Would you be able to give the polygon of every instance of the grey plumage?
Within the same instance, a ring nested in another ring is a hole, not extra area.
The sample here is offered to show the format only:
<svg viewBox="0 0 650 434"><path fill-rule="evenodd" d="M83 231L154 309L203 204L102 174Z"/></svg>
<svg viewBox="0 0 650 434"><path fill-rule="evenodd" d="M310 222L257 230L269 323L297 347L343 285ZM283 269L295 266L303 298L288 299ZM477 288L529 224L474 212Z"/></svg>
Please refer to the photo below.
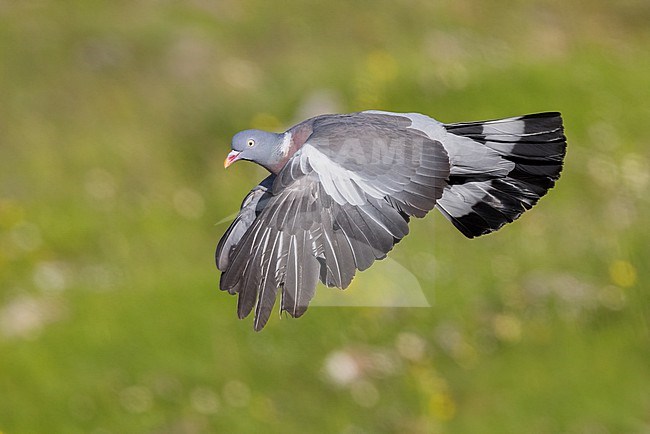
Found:
<svg viewBox="0 0 650 434"><path fill-rule="evenodd" d="M217 267L222 271L220 287L232 294L239 293L238 314L241 319L255 309L254 329L260 330L267 322L279 289L281 293L281 309L296 317L303 315L313 297L318 280L331 287L347 288L357 270L367 269L375 260L382 259L407 233L410 217L423 217L436 206L464 235L470 238L491 232L512 221L536 203L560 176L566 144L560 113L547 113L483 122L444 124L421 114L370 111L344 115L325 115L310 119L279 135L251 130L237 134L233 140L233 148L226 165L237 159L248 159L268 168L271 174L244 198L240 212L220 241L216 253Z"/></svg>

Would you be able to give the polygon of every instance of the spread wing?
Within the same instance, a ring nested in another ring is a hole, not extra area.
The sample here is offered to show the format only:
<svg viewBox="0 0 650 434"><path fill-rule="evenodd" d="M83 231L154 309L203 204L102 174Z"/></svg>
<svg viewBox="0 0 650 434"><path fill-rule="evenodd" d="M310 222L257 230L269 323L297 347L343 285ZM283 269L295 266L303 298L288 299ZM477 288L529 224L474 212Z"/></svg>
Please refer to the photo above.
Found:
<svg viewBox="0 0 650 434"><path fill-rule="evenodd" d="M435 206L442 193L449 175L449 159L441 143L409 129L410 121L399 117L360 113L325 117L315 122L312 134L276 177L266 178L274 185L255 189L248 195L237 218L222 239L217 250L217 266L222 272L220 289L239 294L238 314L241 319L255 309L254 329L260 330L267 322L279 289L281 293L281 309L294 317L302 316L313 296L319 279L328 286L346 288L357 270L367 269L375 260L384 258L394 245L408 233L409 216L422 217Z"/></svg>

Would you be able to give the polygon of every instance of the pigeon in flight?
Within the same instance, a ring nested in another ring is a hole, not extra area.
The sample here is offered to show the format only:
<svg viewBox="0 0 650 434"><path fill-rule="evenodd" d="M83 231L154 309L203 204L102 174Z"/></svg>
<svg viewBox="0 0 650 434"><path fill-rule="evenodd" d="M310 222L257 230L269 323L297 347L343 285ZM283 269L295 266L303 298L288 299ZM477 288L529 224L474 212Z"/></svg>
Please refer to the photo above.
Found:
<svg viewBox="0 0 650 434"><path fill-rule="evenodd" d="M305 313L319 280L328 287L347 288L357 270L365 270L388 253L409 231L409 218L423 217L435 207L466 237L471 238L489 233L516 219L540 200L559 178L566 149L561 113L549 112L489 121L445 124L422 114L364 111L350 114L321 115L302 122L279 134L257 130L242 130L232 138L232 149L224 163L225 168L239 160L249 160L266 168L271 173L245 197L239 213L219 242L216 251L216 265L221 272L220 289L238 295L238 316L243 319L255 308L254 330L261 330L269 318L279 289L281 293L281 310L296 318Z"/></svg>

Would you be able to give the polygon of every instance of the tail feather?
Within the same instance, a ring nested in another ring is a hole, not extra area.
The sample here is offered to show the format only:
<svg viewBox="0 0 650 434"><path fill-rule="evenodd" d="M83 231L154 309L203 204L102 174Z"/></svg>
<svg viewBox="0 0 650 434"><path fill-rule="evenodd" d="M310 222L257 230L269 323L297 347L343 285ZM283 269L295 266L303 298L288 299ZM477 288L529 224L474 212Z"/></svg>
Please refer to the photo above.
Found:
<svg viewBox="0 0 650 434"><path fill-rule="evenodd" d="M560 113L550 112L489 121L448 124L444 126L455 140L450 140L450 146L458 146L457 154L463 158L452 162L449 183L436 206L464 235L471 238L489 233L516 219L525 211L533 206L553 186L560 175L566 150L566 139ZM494 170L495 162L508 170Z"/></svg>

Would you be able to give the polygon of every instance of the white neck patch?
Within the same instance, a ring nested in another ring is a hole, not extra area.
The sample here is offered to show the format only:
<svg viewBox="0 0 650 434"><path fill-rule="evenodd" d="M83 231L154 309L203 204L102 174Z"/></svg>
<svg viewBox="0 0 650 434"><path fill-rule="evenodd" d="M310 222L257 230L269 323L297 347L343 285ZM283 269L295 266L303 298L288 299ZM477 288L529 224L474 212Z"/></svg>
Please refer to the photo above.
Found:
<svg viewBox="0 0 650 434"><path fill-rule="evenodd" d="M285 156L289 154L288 153L291 147L292 138L292 134L289 132L285 132L284 135L282 143L280 145L279 149L281 153Z"/></svg>

